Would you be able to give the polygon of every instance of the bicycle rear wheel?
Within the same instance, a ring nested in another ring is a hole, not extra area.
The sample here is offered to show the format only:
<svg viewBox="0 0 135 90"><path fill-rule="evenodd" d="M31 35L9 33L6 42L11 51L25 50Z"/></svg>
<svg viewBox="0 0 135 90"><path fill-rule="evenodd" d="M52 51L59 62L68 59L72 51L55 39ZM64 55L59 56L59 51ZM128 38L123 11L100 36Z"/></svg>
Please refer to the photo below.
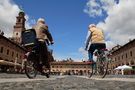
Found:
<svg viewBox="0 0 135 90"><path fill-rule="evenodd" d="M96 62L93 62L90 67L91 69L91 71L89 73L89 78L90 78L94 75L95 75L97 71Z"/></svg>
<svg viewBox="0 0 135 90"><path fill-rule="evenodd" d="M93 71L94 68L94 64L91 64L90 66L91 70L89 72L89 78L91 78L93 74L94 69Z"/></svg>
<svg viewBox="0 0 135 90"><path fill-rule="evenodd" d="M108 61L104 59L106 58L101 58L101 59L97 61L97 75L102 78L104 78L106 76L108 69Z"/></svg>
<svg viewBox="0 0 135 90"><path fill-rule="evenodd" d="M24 64L25 72L26 76L31 79L35 78L38 72L34 67L34 62L33 62L29 60L27 60L27 62L26 60Z"/></svg>

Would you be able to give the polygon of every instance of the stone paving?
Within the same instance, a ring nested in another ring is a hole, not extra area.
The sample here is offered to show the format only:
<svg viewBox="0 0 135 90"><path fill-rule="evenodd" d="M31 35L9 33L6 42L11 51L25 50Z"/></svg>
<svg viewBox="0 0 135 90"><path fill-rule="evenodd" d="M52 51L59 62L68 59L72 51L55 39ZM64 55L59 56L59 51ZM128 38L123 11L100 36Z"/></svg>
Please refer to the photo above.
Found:
<svg viewBox="0 0 135 90"><path fill-rule="evenodd" d="M24 75L16 75L14 74L10 75L2 74L4 75L0 75L0 90L135 90L135 78L103 78L105 79L97 78L94 77L92 78L91 79L85 76L56 76L52 76L49 78L44 77L39 75L38 76L36 79L29 79Z"/></svg>

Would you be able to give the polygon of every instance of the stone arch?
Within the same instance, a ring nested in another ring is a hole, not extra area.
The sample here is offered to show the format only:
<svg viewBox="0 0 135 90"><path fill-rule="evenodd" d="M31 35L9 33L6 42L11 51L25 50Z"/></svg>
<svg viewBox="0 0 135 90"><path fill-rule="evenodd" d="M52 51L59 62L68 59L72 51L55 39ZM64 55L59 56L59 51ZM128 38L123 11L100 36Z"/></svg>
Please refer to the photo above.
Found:
<svg viewBox="0 0 135 90"><path fill-rule="evenodd" d="M134 65L135 64L133 60L129 62L131 63L129 64Z"/></svg>
<svg viewBox="0 0 135 90"><path fill-rule="evenodd" d="M83 70L78 71L80 72L80 75L83 75Z"/></svg>
<svg viewBox="0 0 135 90"><path fill-rule="evenodd" d="M121 64L124 65L124 63Z"/></svg>
<svg viewBox="0 0 135 90"><path fill-rule="evenodd" d="M129 62L126 62L126 65L129 65Z"/></svg>

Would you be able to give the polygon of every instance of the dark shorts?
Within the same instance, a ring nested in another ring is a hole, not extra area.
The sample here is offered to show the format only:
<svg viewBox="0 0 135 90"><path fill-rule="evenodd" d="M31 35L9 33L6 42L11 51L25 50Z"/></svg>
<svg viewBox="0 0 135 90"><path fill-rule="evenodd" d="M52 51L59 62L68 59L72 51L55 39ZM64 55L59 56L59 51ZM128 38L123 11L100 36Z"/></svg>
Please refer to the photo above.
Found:
<svg viewBox="0 0 135 90"><path fill-rule="evenodd" d="M89 50L89 51L93 53L96 49L105 49L106 48L106 44L104 43L93 43L95 44L91 44Z"/></svg>

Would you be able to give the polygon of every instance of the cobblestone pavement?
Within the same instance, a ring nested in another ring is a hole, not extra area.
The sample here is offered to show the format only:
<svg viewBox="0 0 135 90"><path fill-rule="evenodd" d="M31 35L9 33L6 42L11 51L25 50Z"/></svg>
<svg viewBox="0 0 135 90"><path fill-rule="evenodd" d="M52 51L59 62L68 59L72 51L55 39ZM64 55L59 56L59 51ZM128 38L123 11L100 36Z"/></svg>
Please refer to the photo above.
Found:
<svg viewBox="0 0 135 90"><path fill-rule="evenodd" d="M0 74L0 90L135 90L135 78L106 78L102 79L98 78L91 78L91 79L85 76L56 76L52 76L49 78L44 77L39 75L38 76L36 79L29 79L24 75L9 74L9 75L4 74Z"/></svg>

